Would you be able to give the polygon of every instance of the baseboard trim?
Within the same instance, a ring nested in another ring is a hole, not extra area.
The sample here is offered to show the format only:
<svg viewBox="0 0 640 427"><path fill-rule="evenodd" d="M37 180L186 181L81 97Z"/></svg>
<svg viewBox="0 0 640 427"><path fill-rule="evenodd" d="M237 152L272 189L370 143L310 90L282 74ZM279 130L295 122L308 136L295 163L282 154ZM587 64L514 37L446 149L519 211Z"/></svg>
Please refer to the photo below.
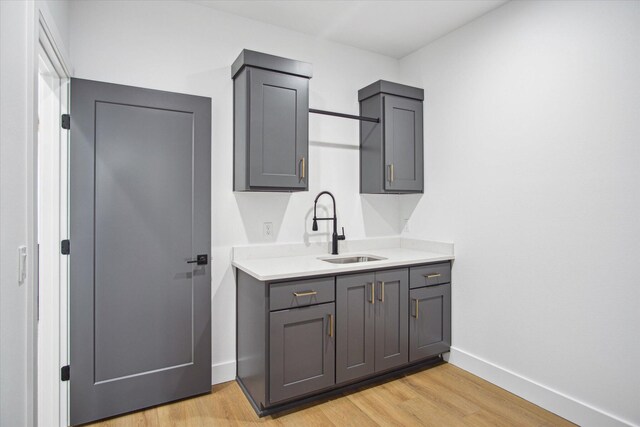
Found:
<svg viewBox="0 0 640 427"><path fill-rule="evenodd" d="M486 380L568 420L585 427L592 426L602 427L607 426L631 426L635 424L572 397L529 379L455 347L452 346L448 362L460 368Z"/></svg>
<svg viewBox="0 0 640 427"><path fill-rule="evenodd" d="M231 361L223 362L212 365L212 385L218 384L234 380L236 376L236 364L235 359Z"/></svg>

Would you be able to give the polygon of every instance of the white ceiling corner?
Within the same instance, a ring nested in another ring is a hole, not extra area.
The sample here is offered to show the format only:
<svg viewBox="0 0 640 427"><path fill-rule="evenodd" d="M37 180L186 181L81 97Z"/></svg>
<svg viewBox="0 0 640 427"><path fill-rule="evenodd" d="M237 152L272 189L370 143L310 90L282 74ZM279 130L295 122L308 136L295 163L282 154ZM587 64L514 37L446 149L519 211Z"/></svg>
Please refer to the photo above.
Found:
<svg viewBox="0 0 640 427"><path fill-rule="evenodd" d="M381 1L313 0L292 1L282 0L252 1L248 0L192 0L196 3L222 11L296 31L396 58L401 58L507 2L509 0L385 0Z"/></svg>

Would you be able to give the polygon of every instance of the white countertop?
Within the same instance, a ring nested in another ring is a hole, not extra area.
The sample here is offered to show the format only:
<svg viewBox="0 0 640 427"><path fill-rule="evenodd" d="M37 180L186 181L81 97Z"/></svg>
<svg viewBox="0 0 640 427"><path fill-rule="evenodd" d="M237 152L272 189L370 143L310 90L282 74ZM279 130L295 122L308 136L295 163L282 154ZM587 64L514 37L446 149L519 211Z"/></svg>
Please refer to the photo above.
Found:
<svg viewBox="0 0 640 427"><path fill-rule="evenodd" d="M233 266L249 274L260 281L270 281L311 276L338 274L350 272L371 270L450 260L454 259L453 250L453 244L397 238L385 238L381 239L370 239L353 242L338 255L330 255L326 250L326 246L282 245L264 245L241 247L234 248ZM321 259L368 255L386 258L381 260L347 264L334 264ZM324 249L324 253L318 251Z"/></svg>

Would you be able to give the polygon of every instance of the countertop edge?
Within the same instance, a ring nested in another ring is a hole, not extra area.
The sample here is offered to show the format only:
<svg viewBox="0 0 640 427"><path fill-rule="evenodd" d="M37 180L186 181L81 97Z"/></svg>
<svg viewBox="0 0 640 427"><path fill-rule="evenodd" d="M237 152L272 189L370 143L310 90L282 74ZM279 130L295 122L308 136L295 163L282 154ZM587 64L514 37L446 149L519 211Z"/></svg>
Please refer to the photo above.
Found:
<svg viewBox="0 0 640 427"><path fill-rule="evenodd" d="M260 275L243 265L238 261L232 261L232 266L250 275L256 279L263 282L271 282L279 280L285 280L310 277L333 275L366 271L399 267L432 263L444 261L450 261L455 260L455 255L443 254L443 255L427 258L398 261L374 261L365 265L359 264L329 268L321 270L299 272L287 274L276 274L265 276Z"/></svg>

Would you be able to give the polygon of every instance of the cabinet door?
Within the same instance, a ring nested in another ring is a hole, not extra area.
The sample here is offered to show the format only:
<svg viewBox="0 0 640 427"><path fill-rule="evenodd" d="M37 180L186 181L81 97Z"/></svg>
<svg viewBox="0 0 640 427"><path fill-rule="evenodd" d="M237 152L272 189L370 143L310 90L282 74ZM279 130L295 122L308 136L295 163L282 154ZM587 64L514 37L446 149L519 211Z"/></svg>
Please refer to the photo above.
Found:
<svg viewBox="0 0 640 427"><path fill-rule="evenodd" d="M335 313L334 302L303 308L298 308L270 313L270 348L269 352L270 380L270 403L274 403L320 390L333 385L335 381L335 370L334 317Z"/></svg>
<svg viewBox="0 0 640 427"><path fill-rule="evenodd" d="M396 191L422 192L424 184L423 171L423 110L422 101L387 95L383 97L384 122L385 190Z"/></svg>
<svg viewBox="0 0 640 427"><path fill-rule="evenodd" d="M409 332L410 336L409 343L409 358L411 362L424 358L437 355L449 351L451 338L451 291L450 284L413 289L410 292L410 323Z"/></svg>
<svg viewBox="0 0 640 427"><path fill-rule="evenodd" d="M395 270L376 273L377 299L376 303L375 328L375 368L377 372L382 371L408 363L408 308L407 303L409 290L408 281L408 269Z"/></svg>
<svg viewBox="0 0 640 427"><path fill-rule="evenodd" d="M251 68L249 71L250 137L249 147L250 187L303 189L307 188L308 144L308 79L301 77L264 70Z"/></svg>
<svg viewBox="0 0 640 427"><path fill-rule="evenodd" d="M336 329L337 350L336 383L342 383L374 373L374 362L375 294L375 277L373 273L338 276L336 285L337 331Z"/></svg>

